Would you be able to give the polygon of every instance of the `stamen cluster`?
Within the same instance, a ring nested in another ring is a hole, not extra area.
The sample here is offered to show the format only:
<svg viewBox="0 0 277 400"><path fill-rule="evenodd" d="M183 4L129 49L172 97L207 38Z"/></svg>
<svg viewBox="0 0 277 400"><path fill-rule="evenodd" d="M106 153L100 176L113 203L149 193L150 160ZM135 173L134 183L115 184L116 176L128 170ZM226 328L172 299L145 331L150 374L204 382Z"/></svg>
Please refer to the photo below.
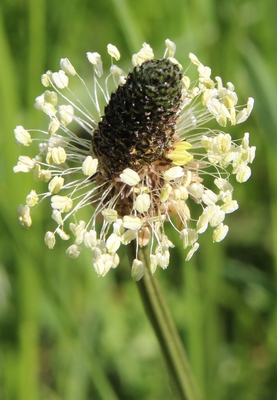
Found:
<svg viewBox="0 0 277 400"><path fill-rule="evenodd" d="M228 230L224 217L238 208L237 202L233 197L233 187L229 181L230 175L234 174L238 182L246 182L252 173L249 166L255 158L255 147L249 147L249 134L245 133L241 142L233 141L229 133L206 127L213 119L221 126L240 124L247 119L253 108L253 99L249 98L245 107L238 107L238 98L233 85L229 82L225 88L219 76L212 80L210 68L203 65L193 53L189 55L191 65L197 68L198 79L192 82L174 57L176 45L167 39L164 57L156 60L150 45L144 43L141 50L132 57L134 69L126 75L113 61L121 59L117 47L109 44L108 51L112 59L112 65L103 85L99 83L104 71L99 53L87 53L88 62L92 63L94 84L92 93L68 59L61 59L59 72L49 71L42 76L42 83L48 89L36 99L35 106L49 117L48 130L37 130L44 138L36 139L32 130L17 126L14 132L18 143L27 147L38 139L38 153L36 157L20 156L13 172L33 172L34 180L46 182L49 188L42 195L33 190L26 196L26 204L18 207L19 220L23 226L28 227L32 225L31 212L42 200L49 198L52 210L52 219L57 225L54 230L45 234L45 243L51 250L55 245L57 236L66 241L74 237L66 252L69 257L76 258L84 248L90 249L92 256L92 265L99 276L105 276L110 269L119 266L118 248L135 240L136 247L149 245L151 256L151 272L155 273L156 267L167 268L170 257L169 249L173 244L165 231L165 224L170 223L179 233L184 249L188 249L186 260L190 259L199 246L198 236L210 227L213 231L213 242L224 240ZM69 88L69 77L79 78L91 101L91 108L87 108ZM132 277L138 281L144 274L144 264L135 256L132 267ZM78 218L78 212L85 207L90 211L87 222ZM198 205L199 215L191 215L193 203ZM77 127L86 132L87 137L80 135ZM107 104L102 112L101 101Z"/></svg>

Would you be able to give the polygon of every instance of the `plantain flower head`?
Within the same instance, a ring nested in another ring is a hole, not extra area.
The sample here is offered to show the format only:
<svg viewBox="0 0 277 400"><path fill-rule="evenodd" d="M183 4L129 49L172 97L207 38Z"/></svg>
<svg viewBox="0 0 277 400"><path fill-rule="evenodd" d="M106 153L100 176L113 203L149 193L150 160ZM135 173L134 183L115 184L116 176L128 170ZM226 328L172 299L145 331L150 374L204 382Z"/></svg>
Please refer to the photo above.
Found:
<svg viewBox="0 0 277 400"><path fill-rule="evenodd" d="M167 268L170 258L170 248L174 246L165 231L165 224L171 224L179 234L188 261L199 247L198 236L211 227L214 243L223 240L229 230L224 217L238 208L237 202L233 197L233 187L229 180L232 174L239 183L247 181L251 174L250 166L255 156L255 147L249 147L249 134L245 132L241 141L233 140L230 134L221 130L223 126L241 124L247 119L253 107L253 99L249 98L245 106L238 106L238 98L233 84L229 82L224 86L220 77L212 78L210 68L202 64L194 54L189 54L189 67L184 73L180 64L175 57L176 45L169 40L165 40L166 48L163 58L155 58L152 48L145 42L140 51L132 57L133 68L126 74L114 61L120 60L120 52L114 45L108 44L107 50L111 57L110 72L104 78L101 56L95 52L87 52L87 58L93 69L93 85L87 85L68 59L61 59L59 72L47 71L42 77L42 83L46 88L43 94L36 98L35 107L45 113L50 120L46 130L35 130L17 126L14 132L17 143L24 146L37 145L38 152L35 157L20 156L14 172L32 173L35 181L44 181L45 193L37 193L33 188L26 198L26 204L18 207L19 221L26 228L32 225L31 213L41 201L49 199L54 229L45 233L45 243L51 249L55 246L57 238L68 241L67 256L76 259L85 248L91 252L92 265L99 276L105 276L110 269L119 266L118 249L134 241L136 247L149 245L152 274L158 267ZM90 103L83 103L68 86L71 79L77 79L84 88ZM136 256L132 265L132 276L137 281L143 276L144 264ZM190 68L194 68L199 77L191 82L188 73ZM84 208L88 209L86 221L79 217L80 212ZM213 120L218 126L217 130L209 126Z"/></svg>

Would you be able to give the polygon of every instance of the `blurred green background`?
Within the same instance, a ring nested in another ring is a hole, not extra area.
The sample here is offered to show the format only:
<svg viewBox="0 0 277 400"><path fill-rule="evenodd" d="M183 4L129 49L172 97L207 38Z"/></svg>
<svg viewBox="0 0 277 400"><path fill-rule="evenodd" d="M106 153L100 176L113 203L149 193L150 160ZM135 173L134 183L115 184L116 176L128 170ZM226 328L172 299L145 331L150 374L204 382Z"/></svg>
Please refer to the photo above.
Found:
<svg viewBox="0 0 277 400"><path fill-rule="evenodd" d="M231 230L223 243L212 245L210 232L202 237L200 250L189 263L184 263L184 254L178 245L172 252L172 260L168 270L157 273L186 348L204 400L272 400L277 398L277 334L276 291L277 269L277 76L277 2L273 0L101 0L1 0L0 9L0 230L0 400L29 400L144 399L172 399L166 371L156 340L143 311L135 284L131 279L127 262L123 255L120 267L101 280L92 269L89 254L83 254L76 260L70 260L64 254L65 248L61 242L50 252L43 243L44 232L52 227L47 208L42 205L36 210L31 229L23 230L17 220L17 206L34 187L32 176L12 173L12 168L23 149L15 144L13 128L21 124L27 128L45 126L46 121L42 113L33 109L34 98L43 92L39 76L48 69L58 70L60 57L68 57L81 75L89 79L91 75L85 52L96 51L103 55L104 66L109 67L109 57L106 53L106 44L113 43L121 50L122 58L121 67L129 68L131 55L139 50L143 41L150 43L156 54L163 56L165 39L169 38L177 43L177 58L186 66L188 53L193 52L218 75L234 84L243 104L250 95L256 99L254 111L247 123L228 129L235 138L241 137L245 131L251 132L251 144L257 146L257 154L252 171L252 178L244 185L233 182L240 209L226 218Z"/></svg>

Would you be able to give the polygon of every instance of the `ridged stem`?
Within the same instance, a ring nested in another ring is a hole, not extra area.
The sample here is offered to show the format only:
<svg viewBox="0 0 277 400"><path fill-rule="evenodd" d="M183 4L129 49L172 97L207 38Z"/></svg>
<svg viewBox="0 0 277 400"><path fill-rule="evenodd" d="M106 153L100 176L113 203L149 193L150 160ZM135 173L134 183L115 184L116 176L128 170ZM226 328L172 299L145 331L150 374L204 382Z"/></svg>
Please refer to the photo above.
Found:
<svg viewBox="0 0 277 400"><path fill-rule="evenodd" d="M188 359L169 309L166 303L156 276L151 274L150 269L150 265L149 248L146 246L138 249L138 258L144 263L145 269L144 276L137 284L144 308L158 340L167 366L175 396L181 400L200 400L200 395L197 387L189 364ZM134 258L134 248L130 255Z"/></svg>

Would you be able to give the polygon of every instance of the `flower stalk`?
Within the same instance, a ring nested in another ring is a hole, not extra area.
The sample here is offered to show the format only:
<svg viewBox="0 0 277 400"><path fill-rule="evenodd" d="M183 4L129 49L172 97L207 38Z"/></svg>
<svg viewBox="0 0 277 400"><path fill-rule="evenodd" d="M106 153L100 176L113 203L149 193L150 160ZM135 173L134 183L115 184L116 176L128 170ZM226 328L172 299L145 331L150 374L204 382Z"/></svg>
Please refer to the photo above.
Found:
<svg viewBox="0 0 277 400"><path fill-rule="evenodd" d="M160 345L171 380L172 387L175 393L176 398L183 400L200 400L200 394L190 367L188 359L176 327L162 292L156 275L151 275L149 251L148 246L138 248L138 259L144 263L144 274L143 278L137 282L137 285L144 308L150 322ZM135 248L134 246L129 246L129 254L130 260L133 260Z"/></svg>

